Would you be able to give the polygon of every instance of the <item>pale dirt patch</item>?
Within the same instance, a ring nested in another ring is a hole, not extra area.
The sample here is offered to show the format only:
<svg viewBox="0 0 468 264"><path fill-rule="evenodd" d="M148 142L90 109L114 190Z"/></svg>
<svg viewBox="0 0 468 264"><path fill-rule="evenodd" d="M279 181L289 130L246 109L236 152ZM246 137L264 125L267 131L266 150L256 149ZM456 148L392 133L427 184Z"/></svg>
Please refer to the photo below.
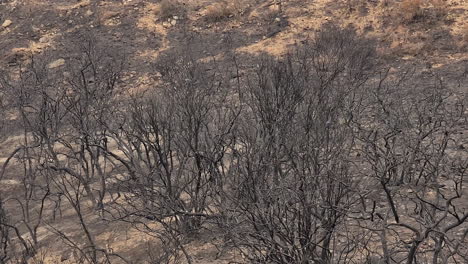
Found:
<svg viewBox="0 0 468 264"><path fill-rule="evenodd" d="M80 1L73 3L75 2L70 2L67 3L65 2L60 3L62 4L56 5L56 9L61 10L69 10L73 9L82 8L87 6L91 4L91 1L89 0L82 0L84 1Z"/></svg>
<svg viewBox="0 0 468 264"><path fill-rule="evenodd" d="M3 180L0 180L0 186L3 188L8 188L10 186L18 186L22 183L20 181L13 179L7 179ZM0 162L2 162L1 160Z"/></svg>
<svg viewBox="0 0 468 264"><path fill-rule="evenodd" d="M139 18L136 24L138 28L144 29L150 32L155 33L161 36L162 40L161 47L156 50L148 50L140 51L140 57L150 56L150 58L157 59L158 54L169 48L170 44L167 38L168 33L168 29L163 26L162 23L158 23L156 14L159 10L159 5L151 3L147 3L141 13L143 14Z"/></svg>

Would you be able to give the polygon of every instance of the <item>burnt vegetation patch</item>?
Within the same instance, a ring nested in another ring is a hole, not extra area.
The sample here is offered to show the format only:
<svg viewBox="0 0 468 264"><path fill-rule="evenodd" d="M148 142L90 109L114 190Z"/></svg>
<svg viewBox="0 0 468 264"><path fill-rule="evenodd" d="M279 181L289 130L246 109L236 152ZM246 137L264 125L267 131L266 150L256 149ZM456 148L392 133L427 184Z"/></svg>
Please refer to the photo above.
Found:
<svg viewBox="0 0 468 264"><path fill-rule="evenodd" d="M195 263L189 244L209 232L220 238L217 243L220 254L232 251L239 263L461 263L468 261L467 235L468 203L465 183L468 170L466 141L462 136L467 127L466 94L461 94L435 74L425 83L410 69L392 70L378 55L375 41L359 35L354 29L325 24L316 32L315 37L298 44L282 57L260 56L247 68L233 52L223 65L217 59L201 60L188 48L177 54L167 53L153 66L158 83L144 90L135 90L125 78L125 60L119 53L89 36L80 45L70 46L67 58L58 67L50 67L51 58L35 57L17 69L0 72L1 119L6 124L14 117L18 139L1 166L0 181L15 168L18 192L2 192L0 196L0 263L33 263L47 245L41 243L42 229L61 240L76 263L136 263L133 259L114 249L97 235L96 223L125 223L157 241L148 244L147 261L151 263ZM78 224L73 233L66 230L61 221L65 218ZM172 8L168 7L163 13L173 16Z"/></svg>

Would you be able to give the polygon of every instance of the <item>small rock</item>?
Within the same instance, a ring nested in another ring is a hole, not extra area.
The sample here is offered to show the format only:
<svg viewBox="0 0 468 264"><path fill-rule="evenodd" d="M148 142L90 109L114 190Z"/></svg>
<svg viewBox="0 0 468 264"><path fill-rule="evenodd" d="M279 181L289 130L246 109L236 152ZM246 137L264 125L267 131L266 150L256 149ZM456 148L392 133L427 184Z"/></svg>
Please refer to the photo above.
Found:
<svg viewBox="0 0 468 264"><path fill-rule="evenodd" d="M431 73L430 69L424 69L420 72L423 74L430 74Z"/></svg>
<svg viewBox="0 0 468 264"><path fill-rule="evenodd" d="M2 25L2 27L6 28L10 26L12 23L12 21L7 19L7 20L4 21Z"/></svg>
<svg viewBox="0 0 468 264"><path fill-rule="evenodd" d="M173 20L169 23L173 26L175 26L177 24L177 20Z"/></svg>
<svg viewBox="0 0 468 264"><path fill-rule="evenodd" d="M173 16L174 21L175 20L178 20L180 18L177 16Z"/></svg>
<svg viewBox="0 0 468 264"><path fill-rule="evenodd" d="M101 15L101 19L106 20L115 18L119 16L120 16L120 12L107 11L105 12Z"/></svg>
<svg viewBox="0 0 468 264"><path fill-rule="evenodd" d="M171 26L171 24L167 22L163 22L162 25L163 27L167 28Z"/></svg>
<svg viewBox="0 0 468 264"><path fill-rule="evenodd" d="M87 16L92 16L94 13L90 10L89 10L84 14Z"/></svg>
<svg viewBox="0 0 468 264"><path fill-rule="evenodd" d="M49 39L45 36L43 38L42 36L39 40L40 43L44 43L48 42Z"/></svg>
<svg viewBox="0 0 468 264"><path fill-rule="evenodd" d="M63 59L59 59L57 60L56 60L52 62L48 65L48 68L51 69L59 67L64 65L65 64L65 60Z"/></svg>
<svg viewBox="0 0 468 264"><path fill-rule="evenodd" d="M282 20L278 17L276 18L275 19L276 22L280 22Z"/></svg>

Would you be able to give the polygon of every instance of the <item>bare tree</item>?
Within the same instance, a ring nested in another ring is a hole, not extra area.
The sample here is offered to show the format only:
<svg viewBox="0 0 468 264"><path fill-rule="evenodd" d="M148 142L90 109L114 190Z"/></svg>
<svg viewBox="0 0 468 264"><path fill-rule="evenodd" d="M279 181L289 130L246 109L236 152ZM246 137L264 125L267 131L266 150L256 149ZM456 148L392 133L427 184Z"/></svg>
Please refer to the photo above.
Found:
<svg viewBox="0 0 468 264"><path fill-rule="evenodd" d="M18 147L11 152L3 165L0 178L3 178L11 162L20 166L12 174L16 175L21 183L20 193L7 196L4 202L18 207L20 214L19 218L14 217L10 223L1 223L13 230L24 248L24 259L34 256L39 246L38 229L42 224L49 196L51 192L47 175L41 172L40 166L46 158L40 147L40 138L39 134L43 132L41 129L48 124L47 111L44 107L45 101L35 99L40 98L44 99L44 94L52 82L44 71L45 67L44 62L37 62L35 58L31 58L29 65L19 67L16 77L2 74L1 84L9 110L18 116L19 128L22 137ZM22 229L25 228L30 238L23 238Z"/></svg>
<svg viewBox="0 0 468 264"><path fill-rule="evenodd" d="M244 112L238 135L238 141L233 153L234 158L230 168L230 185L234 190L227 194L230 198L230 206L224 208L230 215L234 239L238 247L251 261L265 263L307 263L311 261L318 263L330 263L341 256L334 239L356 200L354 190L360 179L354 176L355 167L350 158L354 145L353 133L348 125L353 117L352 113L358 110L356 106L362 95L361 88L366 83L372 61L373 49L367 40L358 38L352 29L341 30L328 24L319 34L317 38L281 60L263 59L254 77L250 79L250 83L243 103L248 106Z"/></svg>
<svg viewBox="0 0 468 264"><path fill-rule="evenodd" d="M100 244L93 226L98 221L125 221L167 247L149 256L149 261L165 263L194 263L186 243L206 229L223 234L224 243L243 255L248 263L459 263L468 261L466 189L465 184L468 165L463 133L467 126L466 95L458 94L439 78L424 78L407 72L386 70L376 53L373 41L358 35L355 30L326 24L311 39L299 44L279 59L265 55L253 59L256 65L252 69L238 64L236 54L232 54L233 67L221 68L231 62L195 58L194 52L189 46L180 54L161 55L155 69L155 85L144 90L131 89L131 84L122 82L124 60L92 38L83 38L79 45L72 46L62 68L50 68L48 56L35 57L15 71L0 73L1 110L17 116L15 133L22 135L1 166L0 181L12 176L19 181L18 192L3 194L0 200L0 263L13 262L27 263L41 248L39 230L44 227L61 239L75 254L79 263L108 263L127 260ZM55 220L62 204L68 205L81 232L80 238L74 237ZM9 211L10 206L21 208L16 212Z"/></svg>
<svg viewBox="0 0 468 264"><path fill-rule="evenodd" d="M68 63L67 71L54 99L57 104L56 108L50 108L48 112L56 116L55 120L61 120L56 135L45 137L48 160L42 164L42 168L50 173L53 185L68 202L75 211L79 224L87 242L85 246L81 247L59 228L48 224L49 228L65 241L71 247L78 252L83 261L90 263L100 263L102 255L107 262L112 255L121 258L116 254L111 254L98 245L86 217L86 212L89 207L85 200L91 202L91 208L99 211L103 218L104 202L107 192L107 186L113 166L106 155L107 143L107 123L111 118L113 110L118 106L118 98L120 90L117 84L119 79L123 61L114 54L107 52L93 38L85 38L81 45L71 52L76 52Z"/></svg>
<svg viewBox="0 0 468 264"><path fill-rule="evenodd" d="M466 253L458 246L465 242L464 225L468 216L463 204L464 198L464 179L467 171L466 152L458 147L459 133L463 128L466 118L464 98L456 96L436 77L433 83L420 84L412 83L412 78L407 77L405 82L400 76L394 81L383 81L389 77L387 72L377 86L370 91L369 119L361 121L357 128L362 146L362 154L365 160L363 166L369 168L369 176L375 179L376 188L382 190L382 195L374 196L371 200L374 205L371 219L379 220L382 239L382 250L386 264L404 260L408 263L413 263L419 258L426 262L445 263L466 259ZM375 203L385 207L375 209Z"/></svg>
<svg viewBox="0 0 468 264"><path fill-rule="evenodd" d="M123 155L118 155L109 150L108 155L114 157L117 163L121 163L128 175L121 180L120 188L125 198L119 208L121 214L126 220L144 226L143 230L173 241L184 253L189 262L190 258L182 245L185 235L195 233L201 228L204 221L216 214L211 206L218 197L223 180L221 171L224 156L228 148L234 142L231 134L238 112L235 107L229 107L229 82L215 67L215 63L210 64L210 68L187 56L179 57L171 56L158 69L162 75L162 85L149 90L142 95L134 96L127 108L123 109L122 120L116 122L113 129L109 129L112 140ZM165 229L158 231L150 227L150 222L159 222Z"/></svg>
<svg viewBox="0 0 468 264"><path fill-rule="evenodd" d="M32 240L24 246L32 256L38 246L37 230L43 224L46 205L52 205L48 198L58 197L52 215L55 220L55 210L60 206L61 198L65 197L75 212L88 244L85 250L81 250L88 262L95 263L99 261L97 254L102 251L97 245L84 216L87 205L83 197L87 197L94 209L103 210L105 196L107 192L108 168L106 164L108 160L101 152L106 145L105 128L113 107L118 91L116 85L122 65L121 60L117 60L90 39L77 49L71 49L71 58L68 62L67 71L49 69L47 55L37 61L34 57L26 68L19 69L18 76L2 76L2 85L8 93L8 99L12 108L20 116L22 123L23 143L11 153L2 169L2 178L9 163L14 160L23 167L22 188L25 194L21 197L14 197L7 199L20 206L22 214L21 224L25 226ZM68 238L65 233L48 225L60 236ZM12 226L19 237L22 236L19 226ZM97 195L94 193L97 186Z"/></svg>
<svg viewBox="0 0 468 264"><path fill-rule="evenodd" d="M0 263L8 263L6 262L10 259L10 255L9 253L11 241L10 240L10 232L9 227L3 224L3 223L7 223L8 221L5 211L3 207L3 202L0 198L0 252Z"/></svg>

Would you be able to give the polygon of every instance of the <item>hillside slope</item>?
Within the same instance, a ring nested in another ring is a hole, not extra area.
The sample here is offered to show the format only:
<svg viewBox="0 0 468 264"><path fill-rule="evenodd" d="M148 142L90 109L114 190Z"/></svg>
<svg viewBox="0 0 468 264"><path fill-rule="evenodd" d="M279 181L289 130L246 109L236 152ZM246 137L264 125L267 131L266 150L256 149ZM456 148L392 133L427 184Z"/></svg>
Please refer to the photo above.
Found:
<svg viewBox="0 0 468 264"><path fill-rule="evenodd" d="M337 0L234 0L230 1L200 0L159 1L129 0L70 1L66 0L0 0L0 72L20 76L21 70L39 58L49 71L64 70L59 74L68 75L68 62L76 58L75 52L87 45L88 41L99 43L99 49L119 57L122 62L122 80L133 95L161 82L162 78L158 68L167 58L186 51L198 62L217 62L222 69L231 67L233 57L239 62L238 71L232 79L252 70L254 63L264 54L281 57L293 48L314 37L323 24L332 23L342 28L352 27L361 35L375 42L378 55L388 66L390 72L412 68L416 75L440 76L462 96L468 94L468 82L460 82L462 76L468 74L468 0L437 1ZM146 230L138 230L133 224L120 221L122 217L97 212L91 202L85 201L82 213L96 244L108 254L118 254L113 263L126 263L119 256L131 263L146 263L152 254L159 257L172 252L163 243ZM29 219L32 226L37 223L38 252L29 263L80 263L75 249L86 247L86 236L81 230L80 221L71 205L57 202L65 197L53 196L45 203L47 208L53 208L54 216L43 220L35 215ZM0 167L5 164L0 181L0 198L10 201L25 188L17 176L24 168L10 156L26 139L18 127L20 115L13 111L6 111L0 138ZM247 261L232 245L225 245L224 229L214 226L202 231L185 241L193 263L227 263ZM4 205L10 219L18 220L18 230L28 241L33 239L26 226L21 224L22 213L18 204L11 202ZM160 224L145 224L144 228L161 228ZM461 148L468 147L468 143L461 134ZM19 246L12 250L19 256L23 249ZM41 204L36 204L33 211L37 211ZM105 197L106 202L115 197Z"/></svg>

